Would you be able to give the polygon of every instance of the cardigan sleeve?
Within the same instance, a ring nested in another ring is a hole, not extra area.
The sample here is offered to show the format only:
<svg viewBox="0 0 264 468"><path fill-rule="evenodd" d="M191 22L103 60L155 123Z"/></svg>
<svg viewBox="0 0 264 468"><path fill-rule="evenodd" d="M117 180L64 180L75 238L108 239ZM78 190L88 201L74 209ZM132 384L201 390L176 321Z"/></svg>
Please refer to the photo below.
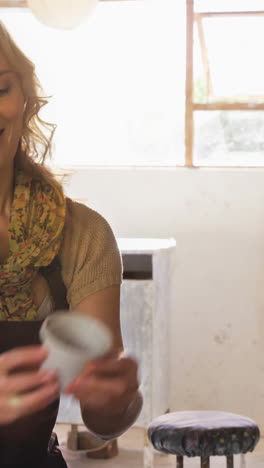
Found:
<svg viewBox="0 0 264 468"><path fill-rule="evenodd" d="M60 258L62 266L62 274L63 280L67 289L67 299L71 309L75 308L80 302L88 296L98 291L114 285L121 284L122 278L122 262L121 257L114 234L108 223L100 214L84 205L67 199L67 213L64 231L64 236L60 254Z"/></svg>

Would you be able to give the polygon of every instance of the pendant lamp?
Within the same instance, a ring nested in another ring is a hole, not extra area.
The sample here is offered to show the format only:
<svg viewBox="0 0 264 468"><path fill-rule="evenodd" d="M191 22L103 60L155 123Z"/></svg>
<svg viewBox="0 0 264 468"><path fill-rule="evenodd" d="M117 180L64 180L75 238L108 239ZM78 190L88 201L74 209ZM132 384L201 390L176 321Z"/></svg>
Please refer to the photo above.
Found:
<svg viewBox="0 0 264 468"><path fill-rule="evenodd" d="M51 27L61 29L72 29L80 25L81 22L90 14L97 4L97 0L27 0L28 5L37 19L41 22Z"/></svg>

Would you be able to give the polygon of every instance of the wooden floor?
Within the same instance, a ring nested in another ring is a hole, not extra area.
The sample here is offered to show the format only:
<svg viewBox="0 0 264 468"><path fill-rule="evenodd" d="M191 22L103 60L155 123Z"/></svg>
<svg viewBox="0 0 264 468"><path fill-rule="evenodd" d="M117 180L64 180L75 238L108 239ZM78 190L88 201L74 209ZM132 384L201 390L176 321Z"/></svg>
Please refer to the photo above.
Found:
<svg viewBox="0 0 264 468"><path fill-rule="evenodd" d="M119 455L109 460L99 460L87 459L85 455L78 455L67 452L65 445L68 430L68 426L64 425L57 425L56 429L64 456L70 468L139 468L143 466L143 433L142 429L136 428L131 429L119 439ZM247 455L245 459L246 461L246 467L240 464L241 460L241 456L235 456L235 468L264 468L264 438L261 439L254 452ZM154 468L176 468L176 461L174 456L160 454L156 452L154 459ZM215 468L226 467L226 465L224 457L212 457L210 468ZM200 464L198 458L186 459L184 466L186 468L199 468Z"/></svg>

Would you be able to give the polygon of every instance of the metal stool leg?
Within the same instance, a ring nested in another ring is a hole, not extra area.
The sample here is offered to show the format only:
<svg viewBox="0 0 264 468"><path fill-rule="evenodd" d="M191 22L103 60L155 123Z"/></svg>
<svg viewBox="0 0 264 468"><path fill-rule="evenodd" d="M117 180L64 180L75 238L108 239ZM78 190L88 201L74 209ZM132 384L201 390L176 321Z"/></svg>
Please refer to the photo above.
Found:
<svg viewBox="0 0 264 468"><path fill-rule="evenodd" d="M154 453L153 448L148 438L147 430L145 427L144 432L144 440L143 459L143 468L153 468L154 466Z"/></svg>
<svg viewBox="0 0 264 468"><path fill-rule="evenodd" d="M201 457L201 468L210 468L210 457Z"/></svg>
<svg viewBox="0 0 264 468"><path fill-rule="evenodd" d="M240 467L241 468L246 468L246 461L245 454L241 454Z"/></svg>
<svg viewBox="0 0 264 468"><path fill-rule="evenodd" d="M176 468L183 468L183 456L177 456Z"/></svg>
<svg viewBox="0 0 264 468"><path fill-rule="evenodd" d="M225 457L227 458L227 468L234 468L234 462L233 455Z"/></svg>

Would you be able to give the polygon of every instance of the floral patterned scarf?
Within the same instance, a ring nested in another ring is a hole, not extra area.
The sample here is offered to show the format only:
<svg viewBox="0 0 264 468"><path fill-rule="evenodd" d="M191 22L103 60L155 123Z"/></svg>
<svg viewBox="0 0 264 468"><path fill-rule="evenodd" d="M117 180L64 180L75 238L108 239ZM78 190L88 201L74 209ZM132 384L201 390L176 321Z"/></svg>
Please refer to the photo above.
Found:
<svg viewBox="0 0 264 468"><path fill-rule="evenodd" d="M22 321L33 320L37 319L37 311L32 299L32 282L39 268L50 264L59 251L62 239L62 232L64 227L66 208L65 199L60 189L55 189L45 182L26 175L20 169L15 172L15 187L9 226L9 255L5 262L0 265L0 320L14 321L18 320Z"/></svg>

